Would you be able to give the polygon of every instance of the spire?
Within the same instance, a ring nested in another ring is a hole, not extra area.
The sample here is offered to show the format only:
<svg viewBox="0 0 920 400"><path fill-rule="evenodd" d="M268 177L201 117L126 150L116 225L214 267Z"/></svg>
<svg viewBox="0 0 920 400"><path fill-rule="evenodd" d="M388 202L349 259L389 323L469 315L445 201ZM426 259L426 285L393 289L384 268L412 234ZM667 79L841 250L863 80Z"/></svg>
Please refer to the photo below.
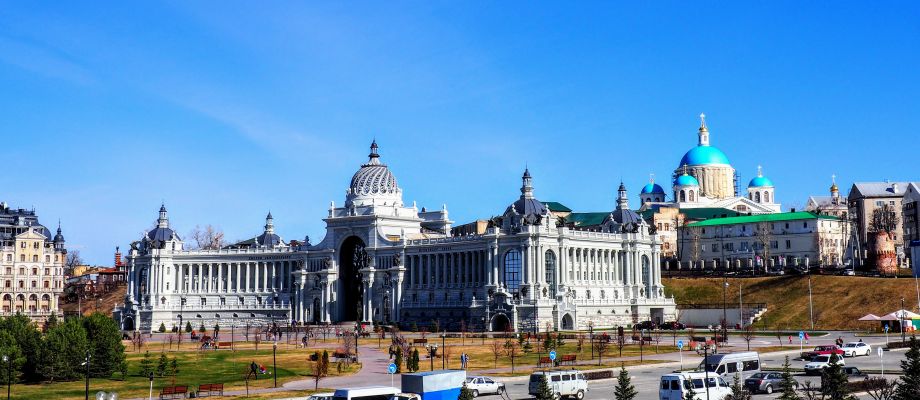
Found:
<svg viewBox="0 0 920 400"><path fill-rule="evenodd" d="M374 139L370 147L370 154L368 155L369 159L368 164L371 165L379 165L380 163L379 161L378 146L375 139Z"/></svg>
<svg viewBox="0 0 920 400"><path fill-rule="evenodd" d="M763 166L759 165L757 167L757 177L761 177L763 176L762 171L762 167Z"/></svg>
<svg viewBox="0 0 920 400"><path fill-rule="evenodd" d="M709 134L705 119L705 114L701 112L700 116L701 124L698 130L699 141L698 144L700 146L710 146L709 138Z"/></svg>
<svg viewBox="0 0 920 400"><path fill-rule="evenodd" d="M529 199L533 198L532 178L529 172L529 168L525 166L525 170L522 176L522 182L521 193L522 193L521 197L524 198Z"/></svg>
<svg viewBox="0 0 920 400"><path fill-rule="evenodd" d="M627 191L624 183L621 180L618 190L617 205L616 209L627 209L629 208L628 204L628 200Z"/></svg>
<svg viewBox="0 0 920 400"><path fill-rule="evenodd" d="M264 227L266 233L270 234L274 233L273 218L271 212L269 211L266 217L266 223Z"/></svg>
<svg viewBox="0 0 920 400"><path fill-rule="evenodd" d="M62 236L62 231L60 219L59 218L56 234L53 239L54 244L61 244L65 241L63 235Z"/></svg>
<svg viewBox="0 0 920 400"><path fill-rule="evenodd" d="M169 226L167 211L164 204L161 203L161 206L159 212L159 216L157 222L158 229L159 228L168 228Z"/></svg>
<svg viewBox="0 0 920 400"><path fill-rule="evenodd" d="M839 197L839 190L835 180L836 176L837 175L833 174L831 175L832 179L832 185L830 188L831 195L834 197Z"/></svg>
<svg viewBox="0 0 920 400"><path fill-rule="evenodd" d="M655 175L654 173L650 173L649 176L649 183L654 184L654 175Z"/></svg>

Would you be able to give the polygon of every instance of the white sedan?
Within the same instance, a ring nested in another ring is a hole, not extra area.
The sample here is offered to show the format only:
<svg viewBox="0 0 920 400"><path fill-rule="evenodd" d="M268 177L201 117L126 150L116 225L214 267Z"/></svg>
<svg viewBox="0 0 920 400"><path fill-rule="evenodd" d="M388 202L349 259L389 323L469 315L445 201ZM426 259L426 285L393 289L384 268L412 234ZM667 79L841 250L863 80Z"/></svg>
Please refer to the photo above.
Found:
<svg viewBox="0 0 920 400"><path fill-rule="evenodd" d="M845 344L842 348L844 357L867 356L871 354L871 347L867 343L861 342L851 342Z"/></svg>
<svg viewBox="0 0 920 400"><path fill-rule="evenodd" d="M475 377L467 377L466 384L467 388L471 390L474 398L484 394L501 394L505 391L505 387L504 383L497 382L490 378L486 377Z"/></svg>

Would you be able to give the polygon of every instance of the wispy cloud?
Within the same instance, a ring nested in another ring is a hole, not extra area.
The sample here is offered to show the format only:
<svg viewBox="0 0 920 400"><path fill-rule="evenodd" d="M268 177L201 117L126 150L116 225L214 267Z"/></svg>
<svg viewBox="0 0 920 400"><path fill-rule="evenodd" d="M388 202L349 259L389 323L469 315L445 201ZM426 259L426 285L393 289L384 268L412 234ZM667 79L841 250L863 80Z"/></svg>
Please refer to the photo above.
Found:
<svg viewBox="0 0 920 400"><path fill-rule="evenodd" d="M75 62L67 59L48 48L5 37L0 37L0 61L47 78L57 79L80 85L91 85L95 80L89 71Z"/></svg>

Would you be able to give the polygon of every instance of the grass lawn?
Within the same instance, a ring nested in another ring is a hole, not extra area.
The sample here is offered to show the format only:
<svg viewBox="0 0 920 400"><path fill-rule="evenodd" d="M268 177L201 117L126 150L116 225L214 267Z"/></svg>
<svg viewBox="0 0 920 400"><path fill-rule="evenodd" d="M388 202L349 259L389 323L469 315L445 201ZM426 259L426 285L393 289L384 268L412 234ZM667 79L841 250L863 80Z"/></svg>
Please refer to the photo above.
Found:
<svg viewBox="0 0 920 400"><path fill-rule="evenodd" d="M489 339L469 338L464 340L457 338L451 338L444 341L448 348L447 361L447 368L460 368L460 353L467 353L471 359L468 365L468 370L478 370L498 368L511 368L511 361L502 345L506 343L507 339ZM671 343L671 337L662 337L657 353L654 345L645 345L642 349L637 345L628 345L623 348L622 357L640 356L640 352L647 357L652 357L656 354L670 353L677 350ZM563 355L572 354L576 355L579 361L592 359L590 341L585 340L580 353L577 348L577 341L573 339L567 339L562 347L555 349L559 358ZM549 357L545 351L540 354L534 340L532 352L526 353L519 349L515 361L515 366L528 367L536 367L539 356ZM420 370L425 371L430 370L431 364L425 348L419 345L420 361ZM435 344L439 345L438 356L434 361L434 369L440 369L442 364L442 357L441 340L429 337L429 344ZM608 346L603 359L612 361L619 356L619 350L613 342ZM493 342L501 347L499 359L495 360ZM610 365L620 365L618 361Z"/></svg>
<svg viewBox="0 0 920 400"><path fill-rule="evenodd" d="M880 324L856 321L867 313L882 315L901 309L901 297L915 299L916 291L914 279L902 279L847 276L811 275L811 282L815 329L828 330L856 330L879 329ZM766 303L768 309L761 320L755 325L757 329L774 329L797 331L801 329L810 329L809 315L808 276L780 276L776 277L742 278L729 278L728 296L730 304L737 304L739 284L743 285L742 292L745 303ZM721 304L723 300L722 278L663 278L668 294L673 294L677 303L708 303Z"/></svg>
<svg viewBox="0 0 920 400"><path fill-rule="evenodd" d="M234 351L226 350L197 352L192 350L193 346L184 344L182 351L167 351L167 357L176 357L179 362L179 373L177 377L156 377L154 383L154 397L158 394L162 387L175 384L188 386L190 390L197 390L198 384L223 383L225 390L245 390L245 377L249 363L253 361L264 366L269 374L261 375L255 380L250 380L249 388L265 388L273 386L272 365L272 346L261 344L258 351L251 349ZM90 379L90 397L99 391L116 391L120 398L147 397L149 388L149 379L140 375L140 362L143 357L143 352L128 352L127 357L129 365L129 372L125 381L120 380L120 374L116 373L112 379ZM12 399L61 399L84 398L84 381L32 384L17 384L12 387ZM312 370L308 361L308 355L313 353L314 349L296 349L291 346L279 346L277 354L277 374L279 386L288 381L308 378ZM161 353L159 344L152 344L148 347L155 365ZM361 368L360 363L347 366L343 364L342 374L353 374ZM337 366L334 362L329 369L329 377L338 375ZM275 397L291 397L296 392L286 392Z"/></svg>

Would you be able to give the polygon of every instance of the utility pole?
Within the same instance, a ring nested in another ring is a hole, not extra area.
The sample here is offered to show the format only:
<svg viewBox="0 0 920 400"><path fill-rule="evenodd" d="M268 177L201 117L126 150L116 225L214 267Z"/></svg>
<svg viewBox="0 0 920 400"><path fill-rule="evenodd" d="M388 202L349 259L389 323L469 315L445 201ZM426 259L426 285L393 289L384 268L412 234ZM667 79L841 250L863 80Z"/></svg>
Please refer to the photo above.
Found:
<svg viewBox="0 0 920 400"><path fill-rule="evenodd" d="M90 360L90 353L91 352L87 351L85 361L84 363L86 367L85 372L85 400L89 400L88 394L89 388L89 382Z"/></svg>
<svg viewBox="0 0 920 400"><path fill-rule="evenodd" d="M810 322L811 330L814 331L815 327L814 328L813 306L812 294L811 277L811 273L809 272L808 284L809 298L809 302Z"/></svg>
<svg viewBox="0 0 920 400"><path fill-rule="evenodd" d="M722 325L722 339L727 342L727 327L728 323L727 318L727 287L730 285L727 281L727 277L723 277L724 282L723 287L723 316Z"/></svg>

